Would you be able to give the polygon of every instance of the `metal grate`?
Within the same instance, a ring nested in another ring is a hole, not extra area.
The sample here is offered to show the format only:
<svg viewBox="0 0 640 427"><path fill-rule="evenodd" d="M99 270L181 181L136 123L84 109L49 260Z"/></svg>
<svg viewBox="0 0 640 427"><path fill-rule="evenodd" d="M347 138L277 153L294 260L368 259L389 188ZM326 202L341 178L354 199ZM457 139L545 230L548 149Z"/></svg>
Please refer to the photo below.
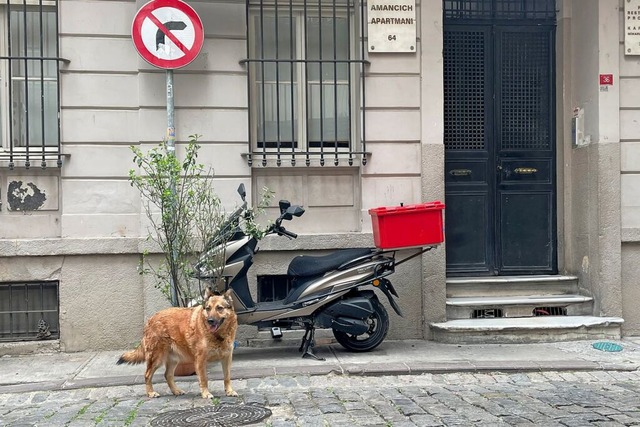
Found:
<svg viewBox="0 0 640 427"><path fill-rule="evenodd" d="M551 142L551 116L548 107L550 103L551 70L549 66L550 44L550 38L547 33L539 32L503 32L501 40L502 49L500 89L502 94L501 146L505 150L549 149Z"/></svg>
<svg viewBox="0 0 640 427"><path fill-rule="evenodd" d="M337 166L343 158L351 166L358 155L366 165L365 142L364 138L365 118L360 109L365 103L364 64L365 49L363 33L364 19L364 1L357 6L352 0L320 0L299 2L292 0L247 0L247 58L241 62L248 64L248 87L250 96L249 121L250 129L248 162L251 166L256 158L263 167L268 165L268 158L275 159L275 166L281 166L284 157L293 167L300 158L309 167L316 158L320 166L324 166L327 159Z"/></svg>
<svg viewBox="0 0 640 427"><path fill-rule="evenodd" d="M163 413L151 420L150 425L158 427L162 426L173 427L227 427L254 424L267 418L272 415L271 409L255 404L221 404L204 406L182 410L172 411Z"/></svg>
<svg viewBox="0 0 640 427"><path fill-rule="evenodd" d="M484 150L485 144L485 33L480 31L445 31L444 36L444 141L446 150Z"/></svg>
<svg viewBox="0 0 640 427"><path fill-rule="evenodd" d="M59 310L58 281L54 282L20 283L0 283L0 341L21 341L45 339L59 339Z"/></svg>
<svg viewBox="0 0 640 427"><path fill-rule="evenodd" d="M445 0L443 3L444 15L445 19L486 20L505 19L503 20L537 19L544 20L551 19L555 19L556 13L556 9L555 0Z"/></svg>
<svg viewBox="0 0 640 427"><path fill-rule="evenodd" d="M537 307L532 310L533 316L567 316L567 307L559 307L553 306L555 307Z"/></svg>
<svg viewBox="0 0 640 427"><path fill-rule="evenodd" d="M476 319L485 318L500 318L504 317L503 312L503 310L498 308L494 308L490 309L477 309L473 310L472 314L472 318Z"/></svg>
<svg viewBox="0 0 640 427"><path fill-rule="evenodd" d="M8 142L6 148L8 152L0 150L0 161L6 161L10 169L21 163L27 168L31 167L33 161L39 161L39 166L43 168L47 166L47 162L55 161L58 167L62 166L60 140L60 121L59 60L58 19L58 0L42 0L35 2L5 0L0 6L0 16L6 29L5 35L6 40L0 53L1 77L9 82L3 95L1 109L6 112L5 121L0 127L5 133L1 139Z"/></svg>
<svg viewBox="0 0 640 427"><path fill-rule="evenodd" d="M292 287L291 277L285 275L259 275L257 278L257 283L258 285L257 290L258 302L270 302L285 299Z"/></svg>

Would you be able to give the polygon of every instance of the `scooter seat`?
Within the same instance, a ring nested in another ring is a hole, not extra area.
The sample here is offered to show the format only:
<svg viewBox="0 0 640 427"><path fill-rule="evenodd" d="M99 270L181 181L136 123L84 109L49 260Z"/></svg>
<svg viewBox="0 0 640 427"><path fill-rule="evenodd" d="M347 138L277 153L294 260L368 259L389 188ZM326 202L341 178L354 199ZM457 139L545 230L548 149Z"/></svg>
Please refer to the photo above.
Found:
<svg viewBox="0 0 640 427"><path fill-rule="evenodd" d="M374 252L371 248L360 248L356 249L348 249L340 250L324 256L313 256L303 255L295 257L290 263L288 269L288 275L296 277L306 277L320 275L326 272L336 269L343 264L354 259L370 255Z"/></svg>

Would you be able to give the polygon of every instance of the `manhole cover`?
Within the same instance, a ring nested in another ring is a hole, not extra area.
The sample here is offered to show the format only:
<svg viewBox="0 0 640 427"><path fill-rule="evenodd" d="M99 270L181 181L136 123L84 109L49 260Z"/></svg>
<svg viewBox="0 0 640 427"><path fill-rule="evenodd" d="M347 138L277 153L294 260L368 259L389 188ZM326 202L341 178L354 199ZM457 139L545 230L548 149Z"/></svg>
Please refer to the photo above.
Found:
<svg viewBox="0 0 640 427"><path fill-rule="evenodd" d="M622 351L623 347L619 345L611 342L597 342L592 345L595 349L608 352L617 352Z"/></svg>
<svg viewBox="0 0 640 427"><path fill-rule="evenodd" d="M192 427L226 427L239 426L258 422L270 416L272 413L269 409L258 405L243 405L221 404L223 405L208 406L176 411L166 412L155 418L151 422L151 426Z"/></svg>

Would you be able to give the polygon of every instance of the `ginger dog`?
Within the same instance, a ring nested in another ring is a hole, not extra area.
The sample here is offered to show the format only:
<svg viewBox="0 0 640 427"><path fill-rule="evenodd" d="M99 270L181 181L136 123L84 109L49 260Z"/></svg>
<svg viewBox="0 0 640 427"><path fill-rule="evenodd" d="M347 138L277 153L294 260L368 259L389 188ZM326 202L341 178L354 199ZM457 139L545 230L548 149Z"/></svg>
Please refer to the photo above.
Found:
<svg viewBox="0 0 640 427"><path fill-rule="evenodd" d="M207 362L221 361L224 378L224 388L227 396L238 396L232 387L230 375L235 336L237 328L237 318L229 290L223 295L215 295L207 288L203 304L196 307L186 308L173 307L161 311L152 316L146 323L141 344L136 349L123 353L117 363L137 364L146 362L145 379L147 397L159 397L152 387L152 378L156 370L163 364L165 365L165 379L173 395L181 395L185 393L177 387L174 380L174 372L178 362L194 362L202 397L206 399L213 397L208 389Z"/></svg>

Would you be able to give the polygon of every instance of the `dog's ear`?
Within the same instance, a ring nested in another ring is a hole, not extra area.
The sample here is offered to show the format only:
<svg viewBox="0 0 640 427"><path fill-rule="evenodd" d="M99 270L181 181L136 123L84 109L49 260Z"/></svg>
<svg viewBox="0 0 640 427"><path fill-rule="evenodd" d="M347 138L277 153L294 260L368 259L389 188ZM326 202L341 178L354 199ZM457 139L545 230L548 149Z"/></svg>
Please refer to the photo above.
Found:
<svg viewBox="0 0 640 427"><path fill-rule="evenodd" d="M233 300L231 296L231 289L228 289L223 295L224 299L231 305L232 308L233 306Z"/></svg>
<svg viewBox="0 0 640 427"><path fill-rule="evenodd" d="M205 291L204 297L204 301L207 301L210 297L214 295L210 287L207 287Z"/></svg>

